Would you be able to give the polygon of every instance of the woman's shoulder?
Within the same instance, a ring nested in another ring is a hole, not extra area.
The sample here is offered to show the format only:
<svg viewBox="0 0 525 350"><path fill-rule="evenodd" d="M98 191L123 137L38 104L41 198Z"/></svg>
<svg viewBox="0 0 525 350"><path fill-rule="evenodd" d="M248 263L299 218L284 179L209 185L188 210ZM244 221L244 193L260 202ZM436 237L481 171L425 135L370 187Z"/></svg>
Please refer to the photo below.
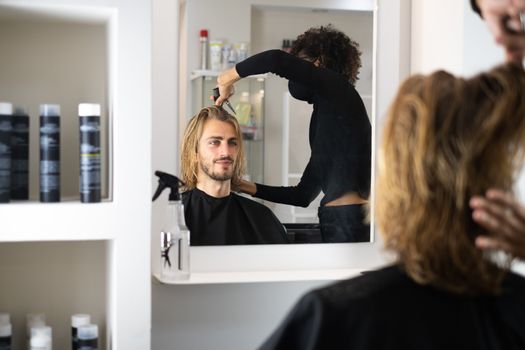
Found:
<svg viewBox="0 0 525 350"><path fill-rule="evenodd" d="M331 301L336 303L341 302L347 303L350 301L355 300L361 303L368 299L372 300L382 296L391 294L401 287L405 289L414 287L414 282L403 272L399 266L395 265L391 265L375 270L362 272L360 276L341 281L323 288L318 289L314 292L322 299Z"/></svg>

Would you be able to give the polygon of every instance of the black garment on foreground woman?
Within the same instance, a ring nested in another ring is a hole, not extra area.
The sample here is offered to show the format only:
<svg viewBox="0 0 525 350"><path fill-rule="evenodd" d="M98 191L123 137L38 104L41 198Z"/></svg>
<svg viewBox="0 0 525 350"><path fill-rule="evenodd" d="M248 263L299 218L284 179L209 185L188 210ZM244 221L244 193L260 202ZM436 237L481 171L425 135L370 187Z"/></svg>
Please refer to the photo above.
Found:
<svg viewBox="0 0 525 350"><path fill-rule="evenodd" d="M510 272L503 283L501 296L483 295L469 296L452 294L434 287L417 284L405 274L399 266L391 266L368 274L313 291L302 297L283 323L262 346L260 350L279 349L293 350L334 349L416 349L437 350L450 349L473 350L512 350L525 349L525 279Z"/></svg>
<svg viewBox="0 0 525 350"><path fill-rule="evenodd" d="M319 211L319 215L323 240L329 242L370 241L369 225L363 224L364 215L362 205L357 204L334 207L324 205L348 192L356 192L364 199L368 198L370 190L371 162L371 125L363 101L354 87L344 76L330 69L318 67L312 63L279 50L270 50L255 55L235 65L237 72L241 77L271 72L289 80L289 90L294 98L313 104L313 111L310 122L309 137L311 155L298 186L281 187L256 184L257 190L254 196L269 201L298 206L307 207L322 190L324 194ZM339 221L341 211L347 211L349 217L361 216L359 220L348 219L359 226L349 227L346 222ZM332 217L334 221L325 221Z"/></svg>

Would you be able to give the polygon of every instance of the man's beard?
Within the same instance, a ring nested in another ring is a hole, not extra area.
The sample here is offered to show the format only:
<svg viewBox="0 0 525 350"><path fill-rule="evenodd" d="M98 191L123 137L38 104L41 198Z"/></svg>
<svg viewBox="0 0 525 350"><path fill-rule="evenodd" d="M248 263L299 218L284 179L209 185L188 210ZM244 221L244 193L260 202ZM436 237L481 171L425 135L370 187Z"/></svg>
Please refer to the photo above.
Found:
<svg viewBox="0 0 525 350"><path fill-rule="evenodd" d="M230 180L233 176L233 161L231 158L227 157L226 158L222 158L217 160L228 160L232 161L232 168L231 170L226 172L227 173L216 173L210 170L210 167L205 163L204 162L200 164L202 170L207 176L216 181L226 181ZM216 159L212 162L215 163Z"/></svg>

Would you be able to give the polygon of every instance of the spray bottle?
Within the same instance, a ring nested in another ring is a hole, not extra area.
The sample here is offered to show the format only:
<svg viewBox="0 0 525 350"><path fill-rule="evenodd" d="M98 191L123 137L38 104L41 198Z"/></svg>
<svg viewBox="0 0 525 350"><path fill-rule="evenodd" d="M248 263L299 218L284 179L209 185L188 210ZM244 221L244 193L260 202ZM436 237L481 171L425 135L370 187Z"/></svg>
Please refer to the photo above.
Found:
<svg viewBox="0 0 525 350"><path fill-rule="evenodd" d="M153 198L153 202L158 198L164 189L169 188L170 190L167 217L167 223L164 230L161 233L161 270L160 274L161 280L167 281L174 280L184 280L190 278L189 261L190 233L185 223L184 212L184 208L180 198L179 186L184 184L175 176L157 170L155 174L158 178L158 186Z"/></svg>

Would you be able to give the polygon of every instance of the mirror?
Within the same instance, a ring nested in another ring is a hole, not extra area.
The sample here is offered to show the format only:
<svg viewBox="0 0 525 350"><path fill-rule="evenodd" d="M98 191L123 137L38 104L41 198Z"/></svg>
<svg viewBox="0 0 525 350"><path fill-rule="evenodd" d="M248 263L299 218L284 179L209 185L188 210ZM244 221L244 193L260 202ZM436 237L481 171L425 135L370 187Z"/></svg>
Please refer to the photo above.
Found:
<svg viewBox="0 0 525 350"><path fill-rule="evenodd" d="M161 281L165 283L186 283L190 284L330 280L346 278L377 267L387 262L377 231L372 228L373 242L356 244L308 244L192 247L190 257L191 275L190 280L182 282ZM185 2L154 2L153 51L152 74L153 78L152 99L152 175L154 170L160 169L174 174L178 173L180 135L187 123L190 114L187 110L191 104L189 97L191 85L188 59L197 59L198 49L198 38L188 39ZM374 40L375 44L373 89L372 120L372 159L380 141L382 119L400 84L409 75L411 52L411 0L374 0ZM151 253L153 275L158 276L161 262L159 258L160 232L164 229L167 193L152 205ZM240 5L242 15L235 18L242 30L234 28L223 35L249 42L251 26L246 18L250 17L251 3ZM331 5L340 7L361 4L361 0L323 1L325 7ZM226 20L222 17L209 16L205 18L208 27L217 26ZM279 4L293 6L292 0L264 0L273 5ZM230 13L229 2L221 3L221 13ZM158 182L152 177L152 195ZM215 6L211 0L200 7ZM372 166L372 180L376 170ZM195 56L187 57L192 50ZM199 4L204 0L196 0Z"/></svg>
<svg viewBox="0 0 525 350"><path fill-rule="evenodd" d="M225 15L217 16L216 4L210 0L184 1L180 10L180 74L184 85L180 87L180 116L179 131L181 136L188 121L201 107L209 104L208 96L216 83L216 77L219 71L199 70L199 30L208 29L210 42L220 41L233 47L238 43L248 43L250 55L266 50L281 48L284 40L292 40L309 28L330 24L360 44L362 65L356 87L365 105L369 119L373 121L374 39L374 1L351 1L327 6L325 1L310 1L301 5L293 1L277 1L265 0L253 1L235 0L221 6L220 11ZM243 79L236 84L236 93L231 99L232 106L238 106L243 94L248 95L252 110L252 125L256 128L244 133L248 179L255 182L276 186L296 185L311 155L308 137L312 105L293 99L288 92L288 81L272 74L267 75ZM306 208L263 201L286 227L293 243L321 243L317 212L323 193Z"/></svg>

